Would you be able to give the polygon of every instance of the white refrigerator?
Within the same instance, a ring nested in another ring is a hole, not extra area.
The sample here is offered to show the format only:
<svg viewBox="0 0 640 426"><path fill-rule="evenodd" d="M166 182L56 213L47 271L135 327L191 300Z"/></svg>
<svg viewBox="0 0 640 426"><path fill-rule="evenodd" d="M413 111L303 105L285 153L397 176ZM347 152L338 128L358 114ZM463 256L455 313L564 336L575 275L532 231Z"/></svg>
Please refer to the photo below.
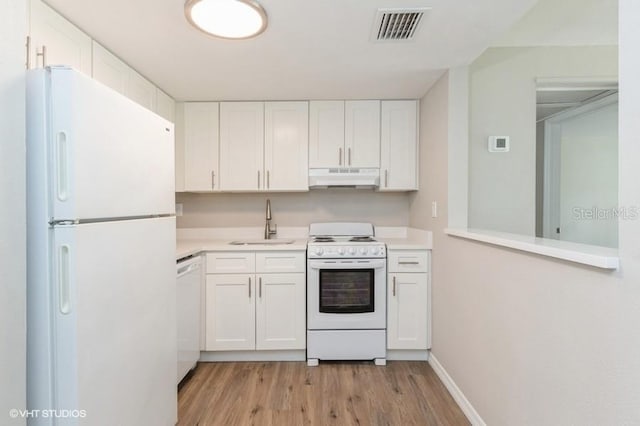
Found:
<svg viewBox="0 0 640 426"><path fill-rule="evenodd" d="M28 204L27 355L27 416L29 425L173 425L177 422L176 363L174 164L174 133L173 124L86 76L66 67L50 67L27 72L27 200Z"/></svg>

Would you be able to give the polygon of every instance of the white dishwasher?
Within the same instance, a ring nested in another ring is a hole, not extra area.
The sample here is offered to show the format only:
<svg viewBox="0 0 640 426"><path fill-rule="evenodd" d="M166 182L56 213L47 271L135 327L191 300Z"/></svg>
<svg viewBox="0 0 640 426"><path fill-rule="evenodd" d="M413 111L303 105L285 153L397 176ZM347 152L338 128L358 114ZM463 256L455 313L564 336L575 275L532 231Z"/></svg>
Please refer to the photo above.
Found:
<svg viewBox="0 0 640 426"><path fill-rule="evenodd" d="M177 335L177 346L178 350L177 359L177 384L181 381L191 369L195 367L200 355L200 297L202 274L202 261L200 256L188 256L177 261L177 287L176 291Z"/></svg>

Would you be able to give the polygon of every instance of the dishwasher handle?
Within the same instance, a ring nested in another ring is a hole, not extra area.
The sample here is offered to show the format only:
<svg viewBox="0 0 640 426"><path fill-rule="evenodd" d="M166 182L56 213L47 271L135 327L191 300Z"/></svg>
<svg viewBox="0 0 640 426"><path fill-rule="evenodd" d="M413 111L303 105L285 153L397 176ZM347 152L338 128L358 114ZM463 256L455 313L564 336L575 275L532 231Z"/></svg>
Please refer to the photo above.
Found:
<svg viewBox="0 0 640 426"><path fill-rule="evenodd" d="M195 262L181 267L178 267L177 272L177 278L179 278L190 273L199 269L200 269L200 264L199 262Z"/></svg>

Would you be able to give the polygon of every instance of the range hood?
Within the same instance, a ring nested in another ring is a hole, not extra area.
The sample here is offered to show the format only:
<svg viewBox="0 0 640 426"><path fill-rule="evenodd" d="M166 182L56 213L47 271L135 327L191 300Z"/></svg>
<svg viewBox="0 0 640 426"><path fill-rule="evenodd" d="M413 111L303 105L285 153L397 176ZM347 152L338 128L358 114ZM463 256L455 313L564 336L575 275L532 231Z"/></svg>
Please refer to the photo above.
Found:
<svg viewBox="0 0 640 426"><path fill-rule="evenodd" d="M379 187L379 178L380 172L378 168L318 168L316 169L309 169L309 188L316 188L343 187L369 189Z"/></svg>

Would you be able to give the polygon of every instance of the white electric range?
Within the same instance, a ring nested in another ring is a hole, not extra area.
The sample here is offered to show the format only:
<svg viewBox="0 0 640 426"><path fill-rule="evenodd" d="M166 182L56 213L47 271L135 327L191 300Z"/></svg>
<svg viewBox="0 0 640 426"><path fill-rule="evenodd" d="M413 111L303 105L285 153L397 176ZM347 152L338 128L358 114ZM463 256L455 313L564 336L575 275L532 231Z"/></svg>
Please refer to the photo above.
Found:
<svg viewBox="0 0 640 426"><path fill-rule="evenodd" d="M307 256L307 363L311 366L317 365L319 360L375 360L376 365L386 365L386 245L375 240L374 226L369 223L315 223L310 225Z"/></svg>

